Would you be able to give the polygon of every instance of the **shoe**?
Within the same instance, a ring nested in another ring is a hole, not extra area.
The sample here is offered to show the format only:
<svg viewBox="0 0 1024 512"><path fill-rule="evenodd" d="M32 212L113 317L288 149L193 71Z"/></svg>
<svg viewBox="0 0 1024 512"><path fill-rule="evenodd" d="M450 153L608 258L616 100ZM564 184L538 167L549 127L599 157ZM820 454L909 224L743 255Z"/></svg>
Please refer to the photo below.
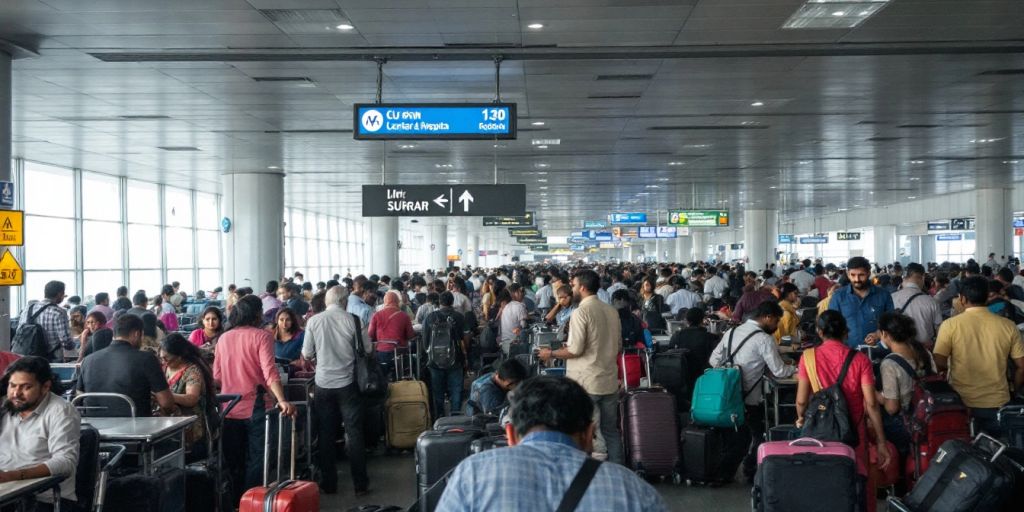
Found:
<svg viewBox="0 0 1024 512"><path fill-rule="evenodd" d="M370 489L366 488L364 489L358 489L354 491L354 496L356 497L360 497L365 496L371 492Z"/></svg>

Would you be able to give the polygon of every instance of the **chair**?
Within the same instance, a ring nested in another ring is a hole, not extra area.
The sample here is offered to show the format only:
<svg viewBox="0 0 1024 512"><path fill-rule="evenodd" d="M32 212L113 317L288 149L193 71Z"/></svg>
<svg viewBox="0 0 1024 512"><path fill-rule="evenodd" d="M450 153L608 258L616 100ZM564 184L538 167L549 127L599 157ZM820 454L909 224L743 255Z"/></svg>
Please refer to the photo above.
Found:
<svg viewBox="0 0 1024 512"><path fill-rule="evenodd" d="M208 430L209 434L208 439L211 454L214 442L216 443L216 453L215 457L211 456L206 465L209 467L209 461L215 461L215 488L218 496L222 496L228 492L227 484L224 480L223 475L223 448L222 443L223 431L223 427L226 417L230 412L240 401L242 395L236 394L216 394L217 401L220 405L219 410L220 428L215 431ZM222 500L217 499L217 508L219 512L224 512Z"/></svg>
<svg viewBox="0 0 1024 512"><path fill-rule="evenodd" d="M128 403L130 413L130 417L133 418L137 416L135 404L129 396L119 393L97 392L80 393L70 400L71 405L75 405L77 402L86 398L97 399L109 398L122 400ZM76 406L81 412L87 412L91 409L109 409L108 407L100 406Z"/></svg>
<svg viewBox="0 0 1024 512"><path fill-rule="evenodd" d="M75 487L76 501L75 510L84 512L89 511L101 512L104 504L108 477L111 470L117 467L126 450L123 445L111 444L101 444L98 430L87 424L82 424L81 430L79 460L76 470Z"/></svg>

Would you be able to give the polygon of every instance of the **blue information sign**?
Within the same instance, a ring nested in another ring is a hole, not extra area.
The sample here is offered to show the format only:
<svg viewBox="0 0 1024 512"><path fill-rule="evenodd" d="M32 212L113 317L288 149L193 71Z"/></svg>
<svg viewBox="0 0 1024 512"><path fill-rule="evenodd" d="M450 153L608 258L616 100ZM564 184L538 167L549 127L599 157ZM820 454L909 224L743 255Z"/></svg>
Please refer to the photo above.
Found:
<svg viewBox="0 0 1024 512"><path fill-rule="evenodd" d="M608 216L610 224L647 224L647 213L613 213Z"/></svg>
<svg viewBox="0 0 1024 512"><path fill-rule="evenodd" d="M828 236L810 236L808 237L799 237L799 244L828 244Z"/></svg>
<svg viewBox="0 0 1024 512"><path fill-rule="evenodd" d="M516 139L516 103L443 104L354 104L354 138L358 140L429 139L461 140L484 139Z"/></svg>
<svg viewBox="0 0 1024 512"><path fill-rule="evenodd" d="M607 227L608 223L605 221L593 220L584 220L583 223L583 229L602 229Z"/></svg>
<svg viewBox="0 0 1024 512"><path fill-rule="evenodd" d="M0 208L10 209L14 209L14 184L9 181L0 181Z"/></svg>
<svg viewBox="0 0 1024 512"><path fill-rule="evenodd" d="M794 235L790 234L778 234L778 244L792 244L795 242Z"/></svg>
<svg viewBox="0 0 1024 512"><path fill-rule="evenodd" d="M1024 228L1024 219L1020 218L1015 218L1013 221L1012 227L1015 228Z"/></svg>
<svg viewBox="0 0 1024 512"><path fill-rule="evenodd" d="M576 252L581 252L586 250L586 246L582 244L574 244L569 246L569 249Z"/></svg>
<svg viewBox="0 0 1024 512"><path fill-rule="evenodd" d="M941 234L936 236L936 241L958 241L962 240L962 233L956 233L954 234Z"/></svg>

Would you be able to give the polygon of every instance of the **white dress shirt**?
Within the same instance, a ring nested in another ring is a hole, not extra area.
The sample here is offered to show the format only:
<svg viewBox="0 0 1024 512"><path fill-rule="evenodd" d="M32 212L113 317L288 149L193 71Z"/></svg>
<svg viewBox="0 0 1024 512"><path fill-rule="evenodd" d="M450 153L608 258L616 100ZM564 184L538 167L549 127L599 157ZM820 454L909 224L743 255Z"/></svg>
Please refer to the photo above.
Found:
<svg viewBox="0 0 1024 512"><path fill-rule="evenodd" d="M741 370L743 382L743 393L746 393L745 405L758 405L762 399L763 391L760 382L766 368L777 378L791 377L797 369L793 366L788 366L783 362L772 334L765 332L755 320L748 320L742 324L724 333L722 340L710 356L709 363L712 367L718 367L724 364L728 357L727 351L732 336L731 352L735 352L734 362ZM755 334L740 349L741 342L751 333Z"/></svg>

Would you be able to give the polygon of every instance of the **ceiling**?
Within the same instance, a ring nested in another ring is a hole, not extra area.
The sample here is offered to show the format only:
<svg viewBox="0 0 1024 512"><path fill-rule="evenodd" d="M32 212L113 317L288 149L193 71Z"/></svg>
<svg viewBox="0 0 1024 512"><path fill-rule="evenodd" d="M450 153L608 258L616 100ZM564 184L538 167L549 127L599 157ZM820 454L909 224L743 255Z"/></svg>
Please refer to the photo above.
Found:
<svg viewBox="0 0 1024 512"><path fill-rule="evenodd" d="M661 211L677 207L729 208L735 216L747 208L778 208L785 220L820 215L842 208L864 208L1024 179L1024 11L1019 0L894 0L855 29L782 30L781 26L804 2L797 0L7 0L0 1L0 37L40 54L14 63L14 156L205 190L220 190L220 173L285 171L285 204L338 215L359 216L359 184L380 183L382 167L389 183L492 183L525 183L528 204L553 235L615 211ZM494 55L501 55L500 99L518 104L520 133L515 141L371 142L352 140L352 103L374 101L377 84L375 56L384 56L382 95L386 102L492 101L495 95ZM537 138L561 140L543 150L530 143Z"/></svg>

